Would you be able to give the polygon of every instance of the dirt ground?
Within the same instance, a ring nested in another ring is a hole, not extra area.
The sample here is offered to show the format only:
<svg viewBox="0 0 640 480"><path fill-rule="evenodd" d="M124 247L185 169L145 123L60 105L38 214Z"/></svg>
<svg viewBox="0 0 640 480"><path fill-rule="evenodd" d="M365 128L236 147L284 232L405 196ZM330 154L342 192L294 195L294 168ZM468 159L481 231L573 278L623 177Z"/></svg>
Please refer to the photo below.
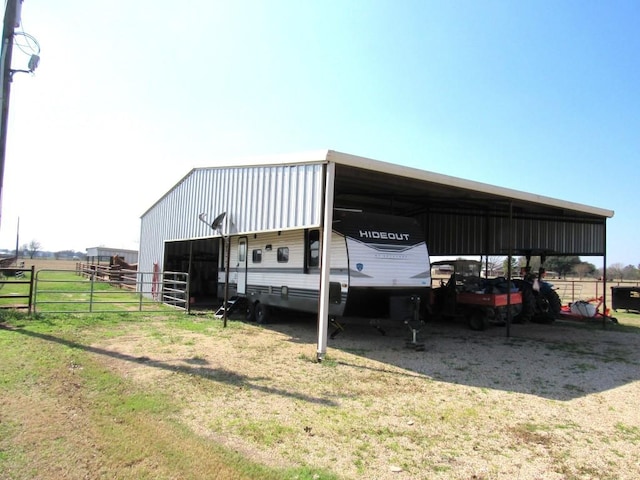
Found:
<svg viewBox="0 0 640 480"><path fill-rule="evenodd" d="M364 321L355 321L330 342L325 362L316 363L316 325L308 319L285 318L264 327L233 320L229 328L210 335L175 331L160 323L107 340L93 347L120 354L101 357L107 367L147 388L161 390L181 401L179 419L200 435L241 452L258 461L277 466L306 465L328 469L347 479L633 479L640 478L640 412L636 403L640 395L640 334L581 322L558 322L553 325L512 325L509 338L503 326L476 333L456 324L429 324L420 332L426 348L423 352L404 346L410 332L403 326L385 325L385 336Z"/></svg>

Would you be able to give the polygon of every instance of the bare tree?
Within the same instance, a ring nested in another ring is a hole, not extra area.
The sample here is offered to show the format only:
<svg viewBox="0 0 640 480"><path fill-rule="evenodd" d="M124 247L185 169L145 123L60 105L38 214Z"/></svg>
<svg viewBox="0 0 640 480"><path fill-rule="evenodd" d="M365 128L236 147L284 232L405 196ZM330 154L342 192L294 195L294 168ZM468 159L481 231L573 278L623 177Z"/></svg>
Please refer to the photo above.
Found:
<svg viewBox="0 0 640 480"><path fill-rule="evenodd" d="M505 258L498 256L487 256L482 260L483 266L482 264L483 271L485 271L488 277L492 277L500 273L503 273L502 268L503 263Z"/></svg>
<svg viewBox="0 0 640 480"><path fill-rule="evenodd" d="M36 254L40 249L41 248L41 244L38 240L34 239L32 239L29 243L27 249L26 247L27 255L28 253L30 259L33 259Z"/></svg>
<svg viewBox="0 0 640 480"><path fill-rule="evenodd" d="M625 266L622 271L623 278L626 280L638 280L640 277L640 272L635 266L630 264L630 265Z"/></svg>
<svg viewBox="0 0 640 480"><path fill-rule="evenodd" d="M622 280L623 278L623 265L620 263L615 263L611 265L610 264L608 268L607 266L606 273L607 279L613 280L614 279Z"/></svg>
<svg viewBox="0 0 640 480"><path fill-rule="evenodd" d="M578 276L581 281L586 275L590 273L594 270L592 265L586 262L583 262L578 264L574 266L573 270Z"/></svg>

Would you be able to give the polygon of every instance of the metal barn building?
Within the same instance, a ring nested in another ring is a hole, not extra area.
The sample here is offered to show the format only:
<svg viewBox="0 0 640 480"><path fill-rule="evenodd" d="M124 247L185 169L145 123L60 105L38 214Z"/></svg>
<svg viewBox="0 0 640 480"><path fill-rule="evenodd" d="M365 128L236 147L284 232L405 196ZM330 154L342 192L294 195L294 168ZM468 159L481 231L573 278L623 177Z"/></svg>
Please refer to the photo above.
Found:
<svg viewBox="0 0 640 480"><path fill-rule="evenodd" d="M352 209L416 218L423 228L431 256L492 255L520 255L522 251L544 252L559 255L601 256L606 266L606 219L613 217L613 211L489 185L329 150L254 159L243 165L193 169L142 215L138 271L151 272L156 262L162 271L189 272L191 277L190 294L197 297L214 299L219 269L225 267L218 251L224 237L246 236L250 245L252 235L261 232L283 232L288 230L317 228L322 231L322 258L327 258L331 229L323 229L323 225L331 225L334 208ZM318 353L319 359L325 354L327 337L328 268L322 268L320 279ZM209 224L221 213L226 213L222 227L214 231Z"/></svg>
<svg viewBox="0 0 640 480"><path fill-rule="evenodd" d="M104 247L91 247L86 249L87 255L87 262L90 264L97 264L104 263L109 264L111 257L117 255L123 258L126 263L135 264L138 262L138 251L134 250Z"/></svg>

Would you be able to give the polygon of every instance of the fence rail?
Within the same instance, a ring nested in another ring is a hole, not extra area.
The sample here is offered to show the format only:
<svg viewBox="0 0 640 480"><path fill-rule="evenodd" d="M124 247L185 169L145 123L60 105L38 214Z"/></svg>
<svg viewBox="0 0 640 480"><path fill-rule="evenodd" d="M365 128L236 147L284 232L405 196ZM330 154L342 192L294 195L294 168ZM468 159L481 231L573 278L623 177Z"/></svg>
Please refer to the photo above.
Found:
<svg viewBox="0 0 640 480"><path fill-rule="evenodd" d="M564 305L570 303L580 300L596 299L606 294L607 304L611 303L611 288L616 287L636 287L640 286L640 282L636 281L608 281L606 291L602 280L578 280L544 279L551 283L557 291Z"/></svg>
<svg viewBox="0 0 640 480"><path fill-rule="evenodd" d="M34 269L33 265L29 269L25 269L23 265L19 267L6 267L0 268L0 309L25 309L30 312L32 308ZM12 287L18 285L25 285L29 288L19 288L15 291L5 293L4 285L11 285ZM5 303L4 299L12 300ZM22 300L16 304L15 300ZM30 274L25 276L25 272Z"/></svg>
<svg viewBox="0 0 640 480"><path fill-rule="evenodd" d="M164 272L110 271L92 268L76 268L76 271L66 270L44 269L36 271L33 300L33 313L101 313L162 311L164 304L189 312L188 274L180 272Z"/></svg>

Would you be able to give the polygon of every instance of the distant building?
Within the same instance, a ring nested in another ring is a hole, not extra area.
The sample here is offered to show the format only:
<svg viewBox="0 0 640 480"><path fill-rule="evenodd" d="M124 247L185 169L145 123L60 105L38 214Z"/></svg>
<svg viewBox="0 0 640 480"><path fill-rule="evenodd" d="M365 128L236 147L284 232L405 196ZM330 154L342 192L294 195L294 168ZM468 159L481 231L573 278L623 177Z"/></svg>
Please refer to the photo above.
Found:
<svg viewBox="0 0 640 480"><path fill-rule="evenodd" d="M111 257L117 255L123 258L126 263L133 264L138 264L138 250L132 250L103 247L92 247L87 249L87 262L91 264L109 264Z"/></svg>

